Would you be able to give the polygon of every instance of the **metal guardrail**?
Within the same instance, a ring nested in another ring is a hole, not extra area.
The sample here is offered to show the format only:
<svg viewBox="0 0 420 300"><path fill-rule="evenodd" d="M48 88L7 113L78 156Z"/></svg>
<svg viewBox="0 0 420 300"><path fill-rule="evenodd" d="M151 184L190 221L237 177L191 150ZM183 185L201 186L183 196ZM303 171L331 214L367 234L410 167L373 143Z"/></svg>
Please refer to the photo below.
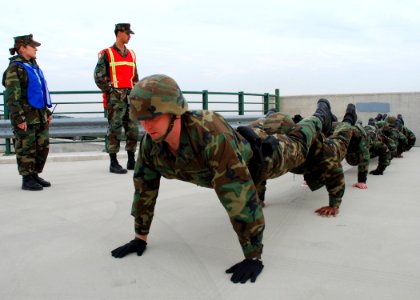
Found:
<svg viewBox="0 0 420 300"><path fill-rule="evenodd" d="M54 119L50 126L49 132L50 138L70 138L74 139L91 138L102 138L106 136L108 125L107 118L57 118L59 119ZM257 119L262 117L262 115L241 115L237 116L223 116L234 128L241 125L245 125ZM10 120L0 120L0 139L10 139L14 137L12 126ZM6 149L6 155L10 155L10 144ZM144 133L143 128L139 127L140 133Z"/></svg>
<svg viewBox="0 0 420 300"><path fill-rule="evenodd" d="M54 96L53 103L53 116L55 116L50 132L51 137L75 137L74 142L90 141L93 139L77 139L77 137L90 137L101 138L105 137L107 129L106 115L103 109L101 91L51 91L50 94ZM199 109L209 110L221 113L226 118L226 113L231 114L237 114L244 122L260 117L258 116L244 115L249 113L262 114L266 114L270 108L274 108L280 112L280 94L279 89L276 89L274 94L266 93L228 92L214 92L206 90L198 91L183 91L184 95L192 95L188 100L192 110ZM4 90L0 95L4 102L0 107L0 140L0 146L4 145L6 154L10 154L11 142L13 135L12 130L8 121L9 115L5 97L6 97ZM243 122L235 116L227 116L234 127L236 122ZM87 122L82 126L76 125L78 122ZM71 101L62 101L66 98ZM72 118L75 114L78 118Z"/></svg>
<svg viewBox="0 0 420 300"><path fill-rule="evenodd" d="M62 137L105 137L107 132L108 123L106 118L62 118L58 119L54 119L51 124L49 133L51 138ZM262 117L262 115L255 115L251 116L245 115L247 116L225 116L224 118L235 128L240 125L247 124L257 119ZM12 138L14 137L10 120L0 120L0 138ZM140 127L140 132L144 133L144 130Z"/></svg>

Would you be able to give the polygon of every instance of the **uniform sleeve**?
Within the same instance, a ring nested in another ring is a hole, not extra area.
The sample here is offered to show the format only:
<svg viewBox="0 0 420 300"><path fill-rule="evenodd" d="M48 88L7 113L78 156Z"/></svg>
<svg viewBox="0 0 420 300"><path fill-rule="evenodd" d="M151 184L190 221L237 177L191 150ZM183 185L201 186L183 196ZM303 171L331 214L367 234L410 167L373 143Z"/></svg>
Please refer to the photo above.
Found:
<svg viewBox="0 0 420 300"><path fill-rule="evenodd" d="M224 132L213 136L207 146L205 153L209 166L214 172L214 177L212 181L212 185L216 192L220 201L228 213L231 223L237 235L244 254L246 258L260 257L261 255L263 246L262 241L265 224L263 213L257 199L255 187L247 167L246 162L242 155L244 144L238 139L236 135L228 132Z"/></svg>
<svg viewBox="0 0 420 300"><path fill-rule="evenodd" d="M358 166L358 182L365 183L366 183L367 179L368 170L370 159L370 155L368 143L367 136L366 137L362 137L361 141L359 145L359 149L361 158L361 161Z"/></svg>
<svg viewBox="0 0 420 300"><path fill-rule="evenodd" d="M146 134L140 144L139 153L134 172L133 178L135 191L133 200L131 213L134 218L135 224L135 233L144 235L149 233L150 227L153 219L155 206L160 184L161 175L151 167L147 153L150 153L146 150Z"/></svg>
<svg viewBox="0 0 420 300"><path fill-rule="evenodd" d="M110 82L109 69L108 71L109 66L109 62L108 57L106 50L104 50L100 52L98 61L94 71L94 76L95 82L98 88L103 92L107 92L111 89Z"/></svg>
<svg viewBox="0 0 420 300"><path fill-rule="evenodd" d="M325 185L329 195L329 206L338 208L340 207L345 190L345 183L344 172L342 166L340 162L336 162L331 164L329 169L325 172Z"/></svg>
<svg viewBox="0 0 420 300"><path fill-rule="evenodd" d="M20 124L26 121L24 109L23 110L21 83L20 78L27 76L25 71L21 68L20 68L15 64L11 64L6 72L5 77L6 99L7 104L11 119L14 125Z"/></svg>

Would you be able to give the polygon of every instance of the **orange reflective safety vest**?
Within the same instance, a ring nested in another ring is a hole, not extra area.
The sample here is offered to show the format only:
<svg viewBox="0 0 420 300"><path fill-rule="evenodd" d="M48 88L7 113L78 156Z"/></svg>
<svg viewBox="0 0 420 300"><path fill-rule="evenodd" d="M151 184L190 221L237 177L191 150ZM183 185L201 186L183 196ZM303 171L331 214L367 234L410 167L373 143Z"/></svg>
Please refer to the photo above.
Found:
<svg viewBox="0 0 420 300"><path fill-rule="evenodd" d="M109 61L109 65L110 83L113 88L133 88L133 79L136 74L136 57L134 51L128 49L128 53L126 57L124 57L115 49L110 47L103 51L107 51ZM104 106L106 108L106 92L103 94Z"/></svg>

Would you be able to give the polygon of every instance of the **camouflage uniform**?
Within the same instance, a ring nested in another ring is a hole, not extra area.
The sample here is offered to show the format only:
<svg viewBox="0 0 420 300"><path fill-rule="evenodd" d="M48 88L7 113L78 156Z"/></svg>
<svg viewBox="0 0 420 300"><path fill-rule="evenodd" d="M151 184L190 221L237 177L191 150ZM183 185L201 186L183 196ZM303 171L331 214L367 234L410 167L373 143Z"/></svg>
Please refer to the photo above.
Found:
<svg viewBox="0 0 420 300"><path fill-rule="evenodd" d="M359 124L355 124L353 127L353 135L349 146L347 149L346 160L350 165L354 166L358 165L358 183L366 183L370 158L369 138L363 126Z"/></svg>
<svg viewBox="0 0 420 300"><path fill-rule="evenodd" d="M291 172L297 174L302 174L310 189L314 191L325 185L329 193L330 207L339 207L345 188L344 175L341 162L346 156L350 141L353 135L354 127L347 123L339 123L332 135L327 139L320 133L321 123L317 117L313 117L305 118L293 127L293 122L288 121L291 118L280 113L257 121L250 125L254 130L262 139L266 139L267 135L274 134L279 142L279 146L273 153L272 157L266 157L266 165L261 173L264 175L257 182L258 193L263 201L265 192L265 183L267 179L279 177L287 172Z"/></svg>
<svg viewBox="0 0 420 300"><path fill-rule="evenodd" d="M381 131L374 126L370 125L366 125L364 128L368 136L368 141L370 157L371 159L377 157L378 157L378 163L377 170L380 170L382 172L389 166L392 158L391 153L388 147L383 141L384 137Z"/></svg>
<svg viewBox="0 0 420 300"><path fill-rule="evenodd" d="M128 96L131 90L132 89L120 89L111 87L111 82L109 68L109 60L107 51L101 51L94 73L95 83L102 92L106 94L105 107L107 112L108 124L109 124L107 136L107 153L118 153L120 148L120 141L124 140L122 130L124 127L126 144L125 151L136 152L139 133L138 128L138 123L131 120L129 116L129 109ZM115 43L112 47L124 57L128 56L128 50L126 47L122 53ZM138 82L138 74L136 66L133 82Z"/></svg>
<svg viewBox="0 0 420 300"><path fill-rule="evenodd" d="M269 155L264 155L264 161L261 166L260 174L255 180L260 200L265 200L266 180L276 178L290 171L294 170L306 162L310 147L318 140L321 135L322 123L318 117L312 116L304 119L296 125L290 117L281 113L275 113L253 122L249 125L262 141L263 145L267 143L271 150ZM249 165L251 170L253 165ZM271 139L272 142L266 142Z"/></svg>
<svg viewBox="0 0 420 300"><path fill-rule="evenodd" d="M27 100L28 76L24 67L15 62L29 63L38 68L38 66L35 60L28 61L19 54L10 58L10 64L4 73L2 82L6 89L6 100L15 137L14 144L19 174L25 176L37 174L42 172L48 156L49 150L49 137L48 118L52 113L47 107L38 109L31 106ZM20 129L17 125L26 122L27 124L27 130Z"/></svg>
<svg viewBox="0 0 420 300"><path fill-rule="evenodd" d="M380 130L381 134L382 140L387 146L391 153L391 157L393 158L397 156L398 138L398 134L391 128L387 122L383 121L379 121L375 123L375 126Z"/></svg>
<svg viewBox="0 0 420 300"><path fill-rule="evenodd" d="M134 173L134 182L135 190L132 213L135 219L135 231L139 234L148 234L154 214L154 209L159 189L159 184L161 176L171 179L177 179L214 189L229 216L234 229L238 236L245 257L249 258L261 256L263 246L262 241L265 223L263 214L257 200L256 190L246 164L252 155L249 143L235 132L225 119L216 113L205 111L188 111L181 116L182 127L181 131L180 144L176 157L170 152L165 142L155 143L148 134L143 137L140 144L138 157Z"/></svg>
<svg viewBox="0 0 420 300"><path fill-rule="evenodd" d="M344 122L339 122L332 135L327 138L318 138L310 150L308 157L305 163L291 172L298 174L303 174L308 187L313 191L317 190L325 185L329 195L329 206L339 208L341 204L345 189L344 171L341 162L346 156L354 132L354 128L351 124Z"/></svg>
<svg viewBox="0 0 420 300"><path fill-rule="evenodd" d="M414 146L416 141L416 137L413 131L408 128L409 127L403 126L402 127L402 132L405 136L407 139L407 144L405 148L404 147L404 151L408 151Z"/></svg>

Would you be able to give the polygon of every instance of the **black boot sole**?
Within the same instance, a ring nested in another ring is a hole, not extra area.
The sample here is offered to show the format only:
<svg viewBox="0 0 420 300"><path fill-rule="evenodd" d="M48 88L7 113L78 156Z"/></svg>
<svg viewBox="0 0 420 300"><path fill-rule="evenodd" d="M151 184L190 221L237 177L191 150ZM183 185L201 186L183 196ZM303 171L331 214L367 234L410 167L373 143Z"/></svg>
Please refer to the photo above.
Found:
<svg viewBox="0 0 420 300"><path fill-rule="evenodd" d="M35 191L39 191L43 190L43 189L42 185L40 188L33 188L25 186L22 186L22 190Z"/></svg>
<svg viewBox="0 0 420 300"><path fill-rule="evenodd" d="M126 174L127 172L127 170L125 169L116 169L110 168L110 173L119 174Z"/></svg>

